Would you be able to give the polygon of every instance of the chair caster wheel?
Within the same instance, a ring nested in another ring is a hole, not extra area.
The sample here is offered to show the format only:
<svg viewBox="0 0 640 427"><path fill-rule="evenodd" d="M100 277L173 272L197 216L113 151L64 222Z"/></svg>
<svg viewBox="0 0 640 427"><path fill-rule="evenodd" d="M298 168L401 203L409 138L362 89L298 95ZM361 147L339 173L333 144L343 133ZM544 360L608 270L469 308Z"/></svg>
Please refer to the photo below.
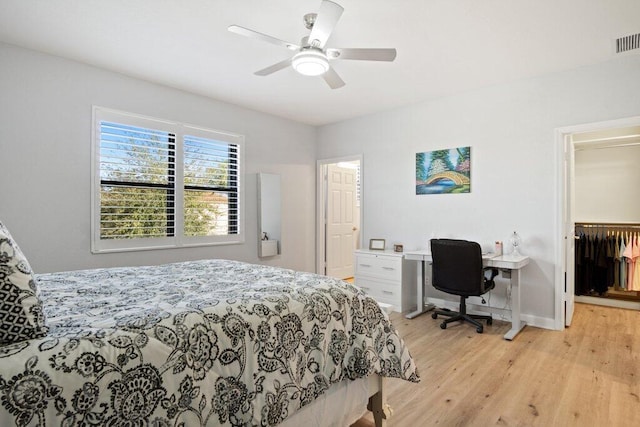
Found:
<svg viewBox="0 0 640 427"><path fill-rule="evenodd" d="M493 319L489 318L491 319L487 319L487 325L492 325L493 321Z"/></svg>
<svg viewBox="0 0 640 427"><path fill-rule="evenodd" d="M482 327L478 327L476 330L478 334L479 332L479 334L483 333L483 329Z"/></svg>
<svg viewBox="0 0 640 427"><path fill-rule="evenodd" d="M437 313L433 312L435 313L432 313L431 317L433 318L431 319L437 319Z"/></svg>
<svg viewBox="0 0 640 427"><path fill-rule="evenodd" d="M441 329L445 329L447 328L447 324L443 322L443 323L440 324Z"/></svg>

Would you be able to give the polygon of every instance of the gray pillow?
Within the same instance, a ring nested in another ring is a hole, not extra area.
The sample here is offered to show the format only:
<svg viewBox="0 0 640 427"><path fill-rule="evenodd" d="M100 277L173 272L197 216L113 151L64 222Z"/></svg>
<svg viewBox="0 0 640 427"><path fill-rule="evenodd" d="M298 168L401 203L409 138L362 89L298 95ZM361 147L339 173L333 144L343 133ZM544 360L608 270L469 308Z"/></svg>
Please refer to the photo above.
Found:
<svg viewBox="0 0 640 427"><path fill-rule="evenodd" d="M0 320L1 324L0 335L0 345L5 345L44 336L48 333L42 309L42 303L39 297L38 285L27 260L7 229L0 220Z"/></svg>

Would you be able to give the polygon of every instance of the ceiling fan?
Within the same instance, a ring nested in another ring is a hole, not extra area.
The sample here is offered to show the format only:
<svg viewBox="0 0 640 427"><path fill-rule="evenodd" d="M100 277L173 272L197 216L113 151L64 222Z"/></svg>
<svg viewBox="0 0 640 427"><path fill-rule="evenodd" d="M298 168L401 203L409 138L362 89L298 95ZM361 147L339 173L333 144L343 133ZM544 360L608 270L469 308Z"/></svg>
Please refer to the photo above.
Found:
<svg viewBox="0 0 640 427"><path fill-rule="evenodd" d="M296 52L292 57L255 72L258 76L266 76L291 65L299 73L308 76L322 76L326 83L334 90L346 84L330 65L329 60L341 59L350 60L393 61L396 56L396 49L392 48L326 48L326 44L343 12L343 7L329 0L323 0L317 13L309 13L304 16L304 22L307 29L311 30L309 35L302 38L300 45L284 41L268 35L236 25L229 26L228 30L234 33L257 39L283 47Z"/></svg>

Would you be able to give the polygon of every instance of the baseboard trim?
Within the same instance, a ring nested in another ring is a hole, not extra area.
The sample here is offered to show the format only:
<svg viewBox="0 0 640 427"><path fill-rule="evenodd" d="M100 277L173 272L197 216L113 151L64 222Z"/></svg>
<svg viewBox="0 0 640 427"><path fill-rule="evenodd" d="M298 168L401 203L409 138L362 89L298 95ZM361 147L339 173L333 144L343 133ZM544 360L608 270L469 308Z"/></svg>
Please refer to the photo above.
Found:
<svg viewBox="0 0 640 427"><path fill-rule="evenodd" d="M575 296L575 302L592 304L596 305L612 307L628 309L636 310L640 310L640 302L634 301L629 301L618 299L597 297L587 296Z"/></svg>

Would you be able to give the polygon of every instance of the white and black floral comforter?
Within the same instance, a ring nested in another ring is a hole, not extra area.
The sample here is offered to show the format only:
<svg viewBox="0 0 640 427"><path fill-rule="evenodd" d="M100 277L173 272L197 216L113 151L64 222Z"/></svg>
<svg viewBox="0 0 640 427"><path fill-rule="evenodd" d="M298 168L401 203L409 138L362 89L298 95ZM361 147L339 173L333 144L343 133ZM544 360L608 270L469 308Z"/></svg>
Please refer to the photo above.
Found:
<svg viewBox="0 0 640 427"><path fill-rule="evenodd" d="M0 425L101 425L126 426L275 425L322 394L333 383L374 373L418 382L417 370L405 345L375 301L345 282L309 273L224 260L207 260L148 267L102 269L38 275L38 279L50 331L46 337L0 347Z"/></svg>

